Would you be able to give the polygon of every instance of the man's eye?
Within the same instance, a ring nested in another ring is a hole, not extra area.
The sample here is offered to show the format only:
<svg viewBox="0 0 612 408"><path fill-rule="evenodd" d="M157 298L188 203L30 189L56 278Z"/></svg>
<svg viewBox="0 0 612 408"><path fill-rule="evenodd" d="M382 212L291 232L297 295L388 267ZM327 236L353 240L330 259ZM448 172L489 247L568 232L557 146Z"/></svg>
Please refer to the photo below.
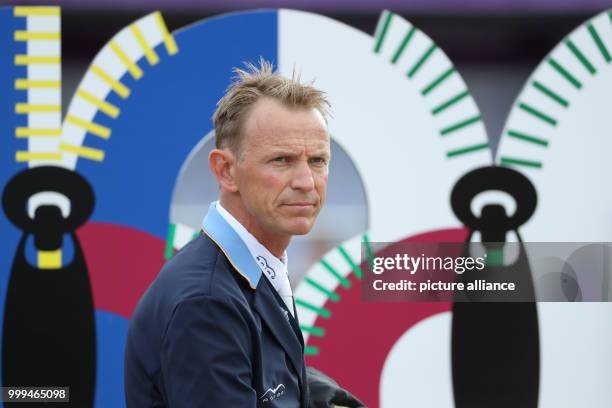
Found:
<svg viewBox="0 0 612 408"><path fill-rule="evenodd" d="M322 165L326 164L326 159L322 158L312 158L311 161L311 163L318 165Z"/></svg>
<svg viewBox="0 0 612 408"><path fill-rule="evenodd" d="M273 159L274 162L278 162L282 163L287 162L287 157L283 157L285 156L281 157L277 157Z"/></svg>

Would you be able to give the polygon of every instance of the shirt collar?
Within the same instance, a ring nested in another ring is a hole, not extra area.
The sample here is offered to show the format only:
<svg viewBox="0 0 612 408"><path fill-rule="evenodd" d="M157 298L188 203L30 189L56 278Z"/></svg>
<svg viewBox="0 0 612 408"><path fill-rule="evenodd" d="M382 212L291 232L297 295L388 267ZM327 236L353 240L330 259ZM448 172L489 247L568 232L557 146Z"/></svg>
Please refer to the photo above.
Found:
<svg viewBox="0 0 612 408"><path fill-rule="evenodd" d="M274 255L263 245L234 217L217 201L214 204L217 211L239 236L248 249L252 257L271 283L277 292L285 292L285 287L288 282L287 257L287 252L285 251L280 259Z"/></svg>

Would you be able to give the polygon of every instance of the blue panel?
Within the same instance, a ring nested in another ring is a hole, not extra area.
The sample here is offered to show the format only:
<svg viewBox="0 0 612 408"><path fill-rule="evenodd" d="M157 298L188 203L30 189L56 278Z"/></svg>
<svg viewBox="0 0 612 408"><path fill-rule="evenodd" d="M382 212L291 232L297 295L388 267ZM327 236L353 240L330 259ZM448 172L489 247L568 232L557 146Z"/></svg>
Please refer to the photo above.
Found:
<svg viewBox="0 0 612 408"><path fill-rule="evenodd" d="M164 239L168 230L169 210L172 193L180 168L191 150L212 128L211 118L217 102L230 82L233 67L243 66L243 61L255 61L261 56L273 62L277 60L277 11L260 11L234 14L202 21L188 27L175 34L180 53L169 57L163 44L155 47L161 62L152 68L144 58L138 62L145 75L136 82L128 73L121 79L133 92L125 101L114 93L106 99L122 109L119 118L114 120L101 113L96 114L95 121L112 129L112 137L107 141L88 135L83 145L106 150L106 156L103 163L80 160L76 169L91 182L96 192L96 208L92 218L96 221L116 223L146 231Z"/></svg>
<svg viewBox="0 0 612 408"><path fill-rule="evenodd" d="M27 149L27 139L15 139L15 127L27 125L27 115L15 115L15 102L27 102L27 91L15 91L14 84L16 78L25 78L27 68L14 66L14 58L16 54L26 54L26 42L14 42L14 30L25 30L26 24L26 19L21 17L13 17L13 7L0 7L0 137L2 141L0 145L0 190L3 190L6 184L14 174L26 168L26 164L18 164L15 160L15 151ZM0 336L2 329L6 292L14 255L21 233L6 217L4 211L0 209ZM2 365L2 356L0 352L0 368Z"/></svg>
<svg viewBox="0 0 612 408"><path fill-rule="evenodd" d="M109 222L142 230L164 239L168 228L170 202L175 183L181 167L191 150L212 128L211 117L217 102L230 82L233 67L243 66L243 61L255 61L261 56L273 62L277 62L277 14L275 10L233 14L206 20L183 29L175 35L180 52L169 57L163 43L156 48L161 62L152 68L144 58L139 63L145 75L136 82L128 73L120 80L131 89L131 95L125 100L112 93L107 100L122 109L120 116L114 120L99 112L94 118L95 122L112 129L112 136L108 141L89 134L83 145L105 150L105 160L101 163L80 158L76 170L90 182L96 194L96 206L91 221ZM13 42L14 30L25 29L25 18L14 18L12 8L0 8L0 130L3 140L0 144L0 188L4 188L11 176L27 166L15 163L15 150L27 150L27 140L14 138L15 126L26 126L26 116L13 114L15 103L26 99L26 91L14 91L14 78L25 78L26 69L13 66L14 55L26 52L24 42ZM97 365L95 407L124 407L123 372L123 355L128 323L127 319L98 309L96 313ZM14 254L21 232L11 225L2 211L0 220L0 320L4 312L5 292ZM34 253L26 254L33 261ZM62 44L69 48L75 44Z"/></svg>
<svg viewBox="0 0 612 408"><path fill-rule="evenodd" d="M97 357L96 390L94 404L95 408L104 408L109 407L120 408L125 407L124 392L124 351L128 328L128 320L113 313L98 310L95 315L96 319L97 345Z"/></svg>

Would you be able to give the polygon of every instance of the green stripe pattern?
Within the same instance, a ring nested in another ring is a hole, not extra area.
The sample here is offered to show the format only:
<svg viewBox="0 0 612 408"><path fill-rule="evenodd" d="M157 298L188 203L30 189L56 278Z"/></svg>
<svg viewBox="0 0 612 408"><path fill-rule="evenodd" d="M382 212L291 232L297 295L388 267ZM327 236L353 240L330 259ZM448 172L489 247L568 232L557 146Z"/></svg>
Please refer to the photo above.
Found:
<svg viewBox="0 0 612 408"><path fill-rule="evenodd" d="M455 72L455 68L454 67L450 67L447 71L444 72L434 80L421 91L421 95L425 96L431 92L443 82L453 73Z"/></svg>
<svg viewBox="0 0 612 408"><path fill-rule="evenodd" d="M169 226L165 249L164 256L166 260L170 259L173 256L174 252L174 248L173 246L176 229L176 225L174 224L170 224Z"/></svg>
<svg viewBox="0 0 612 408"><path fill-rule="evenodd" d="M536 109L531 106L521 102L520 104L519 102L519 108L526 112L543 121L553 126L556 126L557 122L557 120L547 115Z"/></svg>
<svg viewBox="0 0 612 408"><path fill-rule="evenodd" d="M612 58L610 54L604 44L595 28L592 24L593 23L589 23L587 26L590 34L593 40L597 46L605 61L608 63L612 60Z"/></svg>
<svg viewBox="0 0 612 408"><path fill-rule="evenodd" d="M441 136L445 136L451 133L455 132L475 123L479 122L482 118L478 115L460 122L443 129L440 132Z"/></svg>
<svg viewBox="0 0 612 408"><path fill-rule="evenodd" d="M524 141L545 147L549 146L548 145L548 141L534 136L512 130L509 130L507 133L508 136Z"/></svg>
<svg viewBox="0 0 612 408"><path fill-rule="evenodd" d="M321 259L319 262L337 279L344 288L350 288L351 284L349 280L342 276L340 274L334 267L325 260Z"/></svg>
<svg viewBox="0 0 612 408"><path fill-rule="evenodd" d="M313 279L309 277L305 277L304 279L308 284L322 293L333 302L338 302L336 301L340 300L340 296L336 293L331 291Z"/></svg>
<svg viewBox="0 0 612 408"><path fill-rule="evenodd" d="M413 78L415 74L416 74L429 58L434 51L435 51L437 47L436 44L432 44L425 52L421 57L410 70L407 74L408 78Z"/></svg>
<svg viewBox="0 0 612 408"><path fill-rule="evenodd" d="M350 266L353 272L356 276L358 279L362 279L363 275L363 273L361 269L353 260L345 249L341 246L337 248L341 254Z"/></svg>
<svg viewBox="0 0 612 408"><path fill-rule="evenodd" d="M375 53L379 53L383 43L389 27L393 15L394 14L388 11L384 11L385 15L384 21L377 40L374 50Z"/></svg>
<svg viewBox="0 0 612 408"><path fill-rule="evenodd" d="M438 106L432 110L432 115L436 115L453 105L457 103L462 100L469 95L469 93L466 89L466 91L462 92L443 103Z"/></svg>
<svg viewBox="0 0 612 408"><path fill-rule="evenodd" d="M317 336L321 337L325 335L325 329L320 327L310 326L300 325L300 329L304 332Z"/></svg>
<svg viewBox="0 0 612 408"><path fill-rule="evenodd" d="M533 161L521 159L506 157L502 157L501 160L501 164L504 165L513 165L529 167L534 168L542 168L542 163L540 162Z"/></svg>
<svg viewBox="0 0 612 408"><path fill-rule="evenodd" d="M577 79L562 66L553 58L549 58L548 63L561 75L577 89L581 89L582 85L580 81Z"/></svg>
<svg viewBox="0 0 612 408"><path fill-rule="evenodd" d="M400 45L391 60L391 64L396 64L413 36L416 30L417 29L413 26L412 26L402 41Z"/></svg>
<svg viewBox="0 0 612 408"><path fill-rule="evenodd" d="M585 56L576 46L571 40L567 40L566 44L570 50L574 55L581 63L590 74L593 75L596 73L596 69L594 67L590 62Z"/></svg>
<svg viewBox="0 0 612 408"><path fill-rule="evenodd" d="M305 346L304 349L304 354L306 355L310 355L314 356L319 354L319 348L314 346Z"/></svg>
<svg viewBox="0 0 612 408"><path fill-rule="evenodd" d="M532 84L534 88L538 90L559 104L564 107L567 107L570 103L565 99L560 96L549 88L537 81L534 81Z"/></svg>
<svg viewBox="0 0 612 408"><path fill-rule="evenodd" d="M318 307L300 299L295 299L296 305L297 305L301 306L307 309L312 311L318 315L324 318L328 318L331 316L331 312L327 309L323 307Z"/></svg>
<svg viewBox="0 0 612 408"><path fill-rule="evenodd" d="M372 249L370 243L368 234L367 233L362 236L362 242L365 248L369 266L371 271L373 268L373 258L374 260Z"/></svg>
<svg viewBox="0 0 612 408"><path fill-rule="evenodd" d="M488 148L489 146L488 142L478 144L458 149L447 152L447 157L450 158L482 150Z"/></svg>

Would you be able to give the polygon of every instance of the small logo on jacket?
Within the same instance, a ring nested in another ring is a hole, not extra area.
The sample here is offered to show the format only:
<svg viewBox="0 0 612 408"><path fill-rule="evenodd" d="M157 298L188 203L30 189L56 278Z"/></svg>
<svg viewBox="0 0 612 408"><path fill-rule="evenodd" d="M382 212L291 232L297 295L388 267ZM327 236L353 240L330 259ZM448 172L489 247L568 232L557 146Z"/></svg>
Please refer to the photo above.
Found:
<svg viewBox="0 0 612 408"><path fill-rule="evenodd" d="M270 402L280 397L284 394L285 390L285 386L281 382L277 387L273 388L269 388L260 398L262 401L262 403Z"/></svg>

